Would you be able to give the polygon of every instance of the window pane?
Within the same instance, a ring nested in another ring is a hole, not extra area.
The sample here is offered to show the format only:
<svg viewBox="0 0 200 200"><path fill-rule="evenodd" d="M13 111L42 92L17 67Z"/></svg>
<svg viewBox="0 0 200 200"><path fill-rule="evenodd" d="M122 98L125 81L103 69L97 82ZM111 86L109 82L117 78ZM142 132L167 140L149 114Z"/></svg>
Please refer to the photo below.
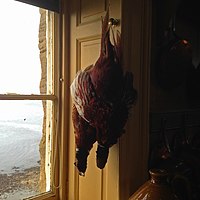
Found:
<svg viewBox="0 0 200 200"><path fill-rule="evenodd" d="M52 101L30 101L32 100L22 101L11 100L9 101L0 101L0 173L0 199L13 200L21 199L25 197L29 197L41 193L46 192L50 190L50 177L51 163L50 159L51 147L51 141L52 123L48 120L52 119Z"/></svg>
<svg viewBox="0 0 200 200"><path fill-rule="evenodd" d="M47 45L46 38L46 21L41 21L41 13L39 8L30 5L15 1L11 0L7 0L5 1L0 1L0 24L1 28L0 35L0 53L1 57L0 68L0 93L3 94L9 93L28 94L41 94L39 93L47 94L47 78L49 78L49 73L47 76L46 45ZM51 91L48 88L48 95Z"/></svg>

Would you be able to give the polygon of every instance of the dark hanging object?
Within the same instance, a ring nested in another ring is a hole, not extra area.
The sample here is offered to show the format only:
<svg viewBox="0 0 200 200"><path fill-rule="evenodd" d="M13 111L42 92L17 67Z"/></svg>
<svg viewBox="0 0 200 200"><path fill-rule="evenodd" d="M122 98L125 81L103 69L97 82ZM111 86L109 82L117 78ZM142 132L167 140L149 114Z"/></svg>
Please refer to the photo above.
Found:
<svg viewBox="0 0 200 200"><path fill-rule="evenodd" d="M25 3L36 6L42 8L52 11L57 12L59 12L60 5L58 4L60 4L60 0L15 0L17 1Z"/></svg>
<svg viewBox="0 0 200 200"><path fill-rule="evenodd" d="M170 22L169 29L166 33L163 43L159 48L158 51L158 59L156 73L158 83L161 88L169 90L177 87L183 83L186 79L186 76L189 68L192 61L192 49L191 45L189 41L180 37L176 35L175 30L175 17L173 17Z"/></svg>

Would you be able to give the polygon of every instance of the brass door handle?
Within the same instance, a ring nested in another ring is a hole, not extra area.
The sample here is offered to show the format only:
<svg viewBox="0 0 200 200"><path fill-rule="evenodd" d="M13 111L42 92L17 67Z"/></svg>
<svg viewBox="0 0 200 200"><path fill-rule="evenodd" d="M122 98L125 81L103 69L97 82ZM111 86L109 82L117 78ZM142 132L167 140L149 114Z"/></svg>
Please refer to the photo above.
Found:
<svg viewBox="0 0 200 200"><path fill-rule="evenodd" d="M109 22L109 25L115 26L119 26L120 22L120 20L118 19L110 18L108 24Z"/></svg>

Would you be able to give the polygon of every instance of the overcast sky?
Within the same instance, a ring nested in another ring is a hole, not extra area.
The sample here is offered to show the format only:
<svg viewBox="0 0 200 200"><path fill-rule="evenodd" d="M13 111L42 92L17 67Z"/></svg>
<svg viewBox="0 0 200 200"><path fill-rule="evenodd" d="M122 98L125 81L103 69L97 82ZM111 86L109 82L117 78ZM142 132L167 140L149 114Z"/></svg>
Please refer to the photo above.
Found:
<svg viewBox="0 0 200 200"><path fill-rule="evenodd" d="M41 73L38 44L39 20L40 19L39 8L22 3L12 0L0 0L0 93L22 93L24 94L39 93L39 85Z"/></svg>

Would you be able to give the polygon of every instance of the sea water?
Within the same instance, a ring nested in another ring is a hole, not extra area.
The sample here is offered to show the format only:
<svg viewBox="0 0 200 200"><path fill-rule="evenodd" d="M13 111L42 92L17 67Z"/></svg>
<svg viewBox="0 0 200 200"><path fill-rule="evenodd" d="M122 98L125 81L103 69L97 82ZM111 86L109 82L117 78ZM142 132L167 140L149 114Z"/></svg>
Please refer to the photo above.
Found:
<svg viewBox="0 0 200 200"><path fill-rule="evenodd" d="M11 173L33 167L38 166L40 161L39 146L42 135L43 116L43 112L42 101L21 101L17 100L15 101L0 101L0 173Z"/></svg>

